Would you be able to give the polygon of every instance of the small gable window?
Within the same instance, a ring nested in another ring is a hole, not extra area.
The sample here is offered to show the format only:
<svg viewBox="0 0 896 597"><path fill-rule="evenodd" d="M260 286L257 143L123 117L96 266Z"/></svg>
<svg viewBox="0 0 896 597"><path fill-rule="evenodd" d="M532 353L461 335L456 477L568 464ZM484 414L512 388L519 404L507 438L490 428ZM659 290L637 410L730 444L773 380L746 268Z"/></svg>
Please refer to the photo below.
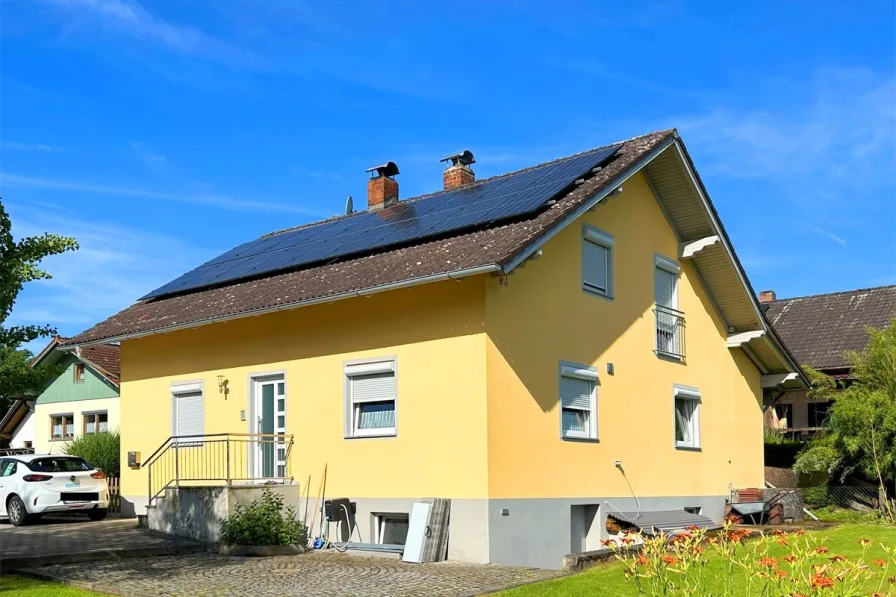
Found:
<svg viewBox="0 0 896 597"><path fill-rule="evenodd" d="M83 363L76 363L74 366L74 382L79 383L84 382L85 376L85 367Z"/></svg>
<svg viewBox="0 0 896 597"><path fill-rule="evenodd" d="M613 253L614 241L612 235L586 225L583 229L582 252L582 263L583 291L607 298L613 298Z"/></svg>

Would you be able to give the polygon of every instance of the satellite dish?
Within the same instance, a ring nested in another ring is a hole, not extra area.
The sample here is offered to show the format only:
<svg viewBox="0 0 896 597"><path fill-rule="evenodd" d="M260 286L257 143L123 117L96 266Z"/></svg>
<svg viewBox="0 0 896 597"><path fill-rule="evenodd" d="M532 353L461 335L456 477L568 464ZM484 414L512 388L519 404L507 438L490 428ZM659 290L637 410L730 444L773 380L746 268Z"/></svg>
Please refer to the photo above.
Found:
<svg viewBox="0 0 896 597"><path fill-rule="evenodd" d="M351 195L349 195L346 200L345 207L345 214L348 215L352 214L354 210L353 209L353 199Z"/></svg>

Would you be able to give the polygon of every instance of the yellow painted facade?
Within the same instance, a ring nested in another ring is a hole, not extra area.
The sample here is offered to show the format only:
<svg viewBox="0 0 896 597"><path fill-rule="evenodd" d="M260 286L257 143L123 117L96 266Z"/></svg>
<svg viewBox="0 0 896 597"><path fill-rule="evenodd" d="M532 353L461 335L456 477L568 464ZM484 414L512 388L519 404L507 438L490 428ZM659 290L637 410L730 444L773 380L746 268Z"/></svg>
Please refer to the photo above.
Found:
<svg viewBox="0 0 896 597"><path fill-rule="evenodd" d="M489 497L552 497L629 496L632 492L614 463L620 459L629 481L639 496L716 496L728 493L728 486L762 486L763 464L760 373L741 350L727 349L725 329L689 261L680 261L679 306L686 316L686 365L655 356L654 275L655 253L675 261L679 242L642 175L637 175L625 183L623 193L569 226L544 245L543 256L512 275L506 289L490 283L486 295L489 456ZM559 438L558 363L562 360L593 366L598 370L598 442L566 441ZM614 236L613 300L582 292L581 248L583 222ZM700 418L700 452L674 448L673 384L697 387L702 395ZM610 362L616 369L612 376L606 372Z"/></svg>
<svg viewBox="0 0 896 597"><path fill-rule="evenodd" d="M130 340L122 342L121 420L123 463L128 451L139 451L145 459L172 434L172 382L204 381L205 433L245 433L251 430L240 414L248 409L249 376L267 372L285 372L288 432L297 436L289 473L300 481L312 475L312 491L316 489L325 463L328 467L327 494L366 498L520 498L630 495L630 489L612 462L620 459L632 485L640 496L719 496L727 493L729 486L759 486L763 480L760 373L740 350L728 350L724 327L689 262L681 262L680 309L686 313L686 365L658 359L654 352L653 277L654 253L675 259L679 243L641 175L626 181L623 192L581 219L615 236L613 301L583 293L581 279L581 222L574 223L545 244L543 257L512 273L505 287L489 275L437 283ZM344 361L372 357L397 358L397 437L343 438ZM599 443L561 440L558 398L558 364L561 360L593 365L600 371L598 397ZM693 385L701 390L701 451L676 450L673 441L673 384ZM122 468L122 493L126 496L146 496L146 471ZM218 390L218 375L229 381L227 395ZM607 375L607 363L615 365L615 375Z"/></svg>
<svg viewBox="0 0 896 597"><path fill-rule="evenodd" d="M119 428L121 419L120 408L120 398L112 398L84 399L60 402L42 403L38 401L35 406L34 415L34 436L33 445L36 454L47 453L56 454L61 453L67 441L52 440L52 416L57 415L72 415L74 422L74 437L82 436L84 429L84 413L106 412L108 417L108 429L113 430Z"/></svg>

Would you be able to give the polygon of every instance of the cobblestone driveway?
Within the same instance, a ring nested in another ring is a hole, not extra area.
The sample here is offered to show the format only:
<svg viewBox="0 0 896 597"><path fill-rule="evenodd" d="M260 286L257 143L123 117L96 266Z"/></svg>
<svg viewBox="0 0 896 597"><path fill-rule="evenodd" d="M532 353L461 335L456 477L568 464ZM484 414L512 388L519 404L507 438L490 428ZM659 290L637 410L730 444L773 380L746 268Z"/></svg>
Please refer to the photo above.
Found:
<svg viewBox="0 0 896 597"><path fill-rule="evenodd" d="M480 565L445 562L433 564L406 564L398 560L333 553L309 553L290 557L244 558L207 554L168 556L40 567L29 571L92 585L96 590L111 589L115 594L148 597L174 596L223 597L235 596L270 597L296 596L309 597L406 597L413 596L439 597L476 595L530 582L557 577L560 572L489 565Z"/></svg>

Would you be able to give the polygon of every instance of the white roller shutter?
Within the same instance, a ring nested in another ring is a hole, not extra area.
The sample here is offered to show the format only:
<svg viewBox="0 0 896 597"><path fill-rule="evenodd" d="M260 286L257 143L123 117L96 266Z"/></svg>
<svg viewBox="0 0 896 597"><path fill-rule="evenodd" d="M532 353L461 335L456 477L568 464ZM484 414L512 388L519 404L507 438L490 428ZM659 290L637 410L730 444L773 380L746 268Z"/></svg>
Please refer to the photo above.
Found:
<svg viewBox="0 0 896 597"><path fill-rule="evenodd" d="M386 401L395 399L396 391L395 374L390 372L374 374L351 376L352 394L352 400L354 403Z"/></svg>
<svg viewBox="0 0 896 597"><path fill-rule="evenodd" d="M200 391L193 391L189 392L180 392L174 394L175 419L175 435L180 437L187 436L198 436L204 434L204 406L203 393Z"/></svg>

